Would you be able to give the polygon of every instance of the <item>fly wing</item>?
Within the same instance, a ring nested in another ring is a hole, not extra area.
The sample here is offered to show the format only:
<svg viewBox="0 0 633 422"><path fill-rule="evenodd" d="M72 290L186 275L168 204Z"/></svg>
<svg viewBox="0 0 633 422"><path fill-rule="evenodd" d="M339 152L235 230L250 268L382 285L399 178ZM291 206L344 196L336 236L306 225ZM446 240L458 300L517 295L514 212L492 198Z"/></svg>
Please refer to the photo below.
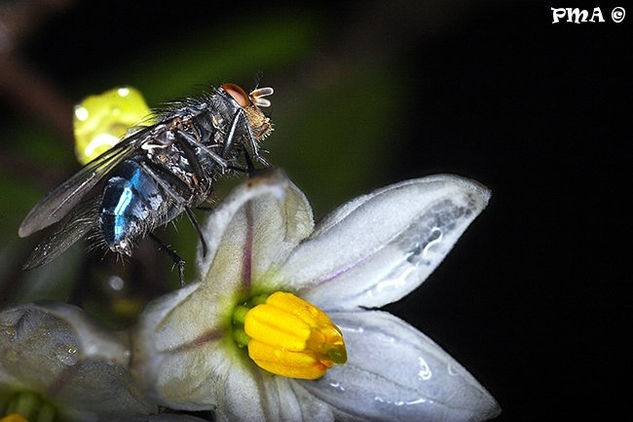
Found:
<svg viewBox="0 0 633 422"><path fill-rule="evenodd" d="M23 270L29 270L40 266L50 262L87 234L90 230L94 228L97 220L97 207L101 195L91 197L83 201L63 218L50 234L41 241L33 251L23 266Z"/></svg>
<svg viewBox="0 0 633 422"><path fill-rule="evenodd" d="M27 215L21 223L18 233L20 237L25 237L61 220L73 207L77 205L88 192L106 175L117 165L134 154L141 145L148 140L147 131L143 130L126 138L90 162L70 178L58 186L45 196Z"/></svg>

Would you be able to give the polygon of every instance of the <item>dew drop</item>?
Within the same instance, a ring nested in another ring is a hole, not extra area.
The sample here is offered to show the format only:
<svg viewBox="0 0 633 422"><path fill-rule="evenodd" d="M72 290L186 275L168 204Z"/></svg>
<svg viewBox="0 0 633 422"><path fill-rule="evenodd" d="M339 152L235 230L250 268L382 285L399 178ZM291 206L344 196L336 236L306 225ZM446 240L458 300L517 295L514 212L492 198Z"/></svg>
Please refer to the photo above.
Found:
<svg viewBox="0 0 633 422"><path fill-rule="evenodd" d="M418 360L419 366L418 377L425 381L431 379L432 377L432 372L429 366L425 360L420 356L419 355Z"/></svg>
<svg viewBox="0 0 633 422"><path fill-rule="evenodd" d="M64 364L69 366L73 366L77 363L79 358L78 354L78 350L76 346L67 344L62 344L56 347L55 353L56 357Z"/></svg>
<svg viewBox="0 0 633 422"><path fill-rule="evenodd" d="M430 237L427 243L422 252L422 257L427 258L430 252L431 248L433 248L436 244L441 243L443 239L443 235L442 230L438 227L433 227L431 231Z"/></svg>
<svg viewBox="0 0 633 422"><path fill-rule="evenodd" d="M329 385L333 388L340 391L344 392L345 391L345 387L339 382L330 382Z"/></svg>
<svg viewBox="0 0 633 422"><path fill-rule="evenodd" d="M460 373L457 367L451 363L449 362L447 367L448 373L449 375L454 376L459 376L460 374Z"/></svg>

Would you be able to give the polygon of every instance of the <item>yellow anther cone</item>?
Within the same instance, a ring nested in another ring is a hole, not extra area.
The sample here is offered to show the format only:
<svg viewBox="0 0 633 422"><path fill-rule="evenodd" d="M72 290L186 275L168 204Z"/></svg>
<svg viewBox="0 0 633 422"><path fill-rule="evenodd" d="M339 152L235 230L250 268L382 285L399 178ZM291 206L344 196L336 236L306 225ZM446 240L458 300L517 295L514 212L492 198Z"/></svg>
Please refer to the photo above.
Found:
<svg viewBox="0 0 633 422"><path fill-rule="evenodd" d="M270 372L291 378L314 379L321 377L332 365L345 363L346 359L345 345L340 331L322 310L290 293L276 292L269 296L264 304L258 305L247 312L244 323L244 329L250 340L248 344L249 356L260 367Z"/></svg>

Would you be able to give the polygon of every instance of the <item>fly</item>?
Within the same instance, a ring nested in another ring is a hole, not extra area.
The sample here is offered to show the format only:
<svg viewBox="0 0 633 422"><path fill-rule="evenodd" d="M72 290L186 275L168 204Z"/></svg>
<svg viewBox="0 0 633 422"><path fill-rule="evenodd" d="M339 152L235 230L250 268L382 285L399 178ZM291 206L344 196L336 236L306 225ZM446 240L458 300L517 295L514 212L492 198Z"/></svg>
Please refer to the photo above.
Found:
<svg viewBox="0 0 633 422"><path fill-rule="evenodd" d="M236 84L224 84L212 92L199 97L171 103L154 113L156 124L139 129L87 164L73 176L51 191L27 214L19 229L19 237L25 237L54 224L51 233L38 244L24 265L24 269L32 269L50 262L79 240L86 237L96 240L117 254L131 256L133 248L147 234L178 264L181 284L184 279L183 273L184 261L151 233L156 227L163 226L185 211L201 239L204 255L207 247L192 210L205 202L212 193L214 182L224 174L253 170L253 160L268 165L260 153L259 144L272 130L272 123L259 108L271 106L267 97L273 94L273 88L259 88L248 94ZM243 158L248 169L240 166Z"/></svg>

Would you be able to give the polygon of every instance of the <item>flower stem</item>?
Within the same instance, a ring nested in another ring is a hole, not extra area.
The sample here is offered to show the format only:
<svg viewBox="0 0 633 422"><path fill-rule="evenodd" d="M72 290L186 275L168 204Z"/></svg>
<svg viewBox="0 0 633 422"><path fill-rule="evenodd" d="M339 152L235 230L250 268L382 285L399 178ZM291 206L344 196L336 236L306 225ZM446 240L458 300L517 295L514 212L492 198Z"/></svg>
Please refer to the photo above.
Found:
<svg viewBox="0 0 633 422"><path fill-rule="evenodd" d="M56 410L53 405L43 400L36 393L28 391L23 391L13 395L8 401L0 402L0 417L10 415L15 417L8 420L12 421L25 420L33 422L54 422L56 418ZM18 415L23 419L14 419ZM1 422L5 419L0 419Z"/></svg>
<svg viewBox="0 0 633 422"><path fill-rule="evenodd" d="M35 422L53 422L55 419L56 413L55 409L51 404L47 403L43 403L39 411L39 413Z"/></svg>
<svg viewBox="0 0 633 422"><path fill-rule="evenodd" d="M40 406L40 401L38 397L35 393L24 391L16 395L8 407L8 413L17 413L23 416L28 419L36 413L36 409Z"/></svg>

